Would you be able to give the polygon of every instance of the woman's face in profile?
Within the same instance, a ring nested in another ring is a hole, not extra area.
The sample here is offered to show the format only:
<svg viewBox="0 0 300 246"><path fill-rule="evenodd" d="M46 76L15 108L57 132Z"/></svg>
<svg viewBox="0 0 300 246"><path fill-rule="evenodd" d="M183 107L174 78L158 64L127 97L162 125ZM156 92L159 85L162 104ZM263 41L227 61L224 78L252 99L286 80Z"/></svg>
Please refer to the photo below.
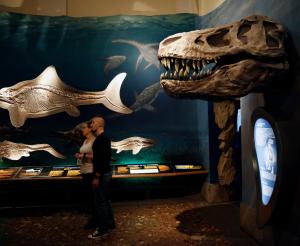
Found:
<svg viewBox="0 0 300 246"><path fill-rule="evenodd" d="M82 134L85 138L91 131L91 130L88 124L87 124L83 126L82 130Z"/></svg>

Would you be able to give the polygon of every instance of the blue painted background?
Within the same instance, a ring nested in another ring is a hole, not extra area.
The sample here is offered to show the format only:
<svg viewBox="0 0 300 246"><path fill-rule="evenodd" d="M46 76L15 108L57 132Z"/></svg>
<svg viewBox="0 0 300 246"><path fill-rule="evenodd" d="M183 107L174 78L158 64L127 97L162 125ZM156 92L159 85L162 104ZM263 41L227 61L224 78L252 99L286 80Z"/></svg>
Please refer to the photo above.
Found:
<svg viewBox="0 0 300 246"><path fill-rule="evenodd" d="M158 82L162 70L152 66L145 70L146 62L142 62L137 71L135 71L136 62L139 55L138 50L128 44L112 43L113 40L120 39L134 40L143 43L158 43L167 36L178 32L194 30L197 16L192 14L182 14L162 16L130 16L94 17L81 18L36 16L8 13L0 13L0 50L1 58L0 75L1 87L11 86L21 81L36 78L48 65L54 65L60 78L67 84L82 90L100 91L106 88L111 79L120 72L124 72L128 74L121 88L121 97L124 104L130 106L135 102L135 93L139 94L147 87ZM109 118L113 113L101 105L85 106L79 107L82 116L74 119L65 113L58 114L44 118L26 120L24 127L30 134L21 135L13 135L5 138L8 140L30 144L41 143L48 143L69 158L65 160L59 160L43 152L36 152L27 158L23 158L19 161L4 161L9 165L56 165L75 164L74 153L78 150L75 146L62 139L56 137L54 132L60 130L69 130L79 123L87 120L97 114L101 114L107 118L107 132L115 142L131 136L139 136L152 139L157 143L153 148L144 149L137 155L133 155L129 152L115 153L116 163L141 163L170 162L199 163L208 164L208 114L207 103L199 100L174 100L162 92L152 104L156 112L147 111L143 109L131 115ZM117 68L105 74L104 67L106 62L104 58L116 55L127 56L126 61ZM6 110L0 108L0 124L10 125L8 114Z"/></svg>

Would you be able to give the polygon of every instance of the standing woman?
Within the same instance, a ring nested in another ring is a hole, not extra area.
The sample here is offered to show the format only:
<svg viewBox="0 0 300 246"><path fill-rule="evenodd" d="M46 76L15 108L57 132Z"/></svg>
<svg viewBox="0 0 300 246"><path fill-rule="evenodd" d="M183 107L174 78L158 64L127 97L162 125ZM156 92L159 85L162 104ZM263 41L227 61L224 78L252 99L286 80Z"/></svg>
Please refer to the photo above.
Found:
<svg viewBox="0 0 300 246"><path fill-rule="evenodd" d="M84 209L88 216L89 217L88 222L84 227L86 229L91 229L96 227L96 212L94 203L93 184L92 186L93 180L93 151L92 147L96 137L93 133L88 123L84 123L82 127L82 134L85 139L80 149L79 153L76 153L75 156L77 159L77 163L80 167L80 171L82 176L82 180L83 198Z"/></svg>

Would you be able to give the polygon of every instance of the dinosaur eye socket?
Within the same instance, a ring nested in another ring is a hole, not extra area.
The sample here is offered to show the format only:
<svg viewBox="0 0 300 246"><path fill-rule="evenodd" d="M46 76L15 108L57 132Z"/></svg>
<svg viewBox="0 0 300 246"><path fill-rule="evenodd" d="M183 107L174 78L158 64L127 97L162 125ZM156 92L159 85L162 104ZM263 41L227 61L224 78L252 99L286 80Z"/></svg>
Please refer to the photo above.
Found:
<svg viewBox="0 0 300 246"><path fill-rule="evenodd" d="M162 43L164 45L170 45L168 44L172 43L177 40L181 38L181 36L179 36L175 37L169 38Z"/></svg>
<svg viewBox="0 0 300 246"><path fill-rule="evenodd" d="M280 42L279 40L280 38L278 34L282 34L277 32L279 31L276 24L277 23L267 22L269 21L264 21L263 23L265 32L266 40L268 46L271 47L278 47L280 46Z"/></svg>
<svg viewBox="0 0 300 246"><path fill-rule="evenodd" d="M249 21L245 20L244 21L239 27L238 30L237 37L243 44L247 44L248 40L247 36L243 35L250 31L251 27L254 22Z"/></svg>
<svg viewBox="0 0 300 246"><path fill-rule="evenodd" d="M212 46L219 47L227 46L231 43L230 42L227 38L227 34L229 31L228 27L223 29L219 30L215 33L210 36L207 37L207 43Z"/></svg>

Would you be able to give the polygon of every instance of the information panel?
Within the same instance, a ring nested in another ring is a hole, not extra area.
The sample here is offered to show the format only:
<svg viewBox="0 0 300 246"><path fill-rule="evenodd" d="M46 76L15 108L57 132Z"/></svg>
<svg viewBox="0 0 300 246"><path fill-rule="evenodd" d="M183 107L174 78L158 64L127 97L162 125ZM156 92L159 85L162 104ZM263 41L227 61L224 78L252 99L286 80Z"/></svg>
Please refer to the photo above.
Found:
<svg viewBox="0 0 300 246"><path fill-rule="evenodd" d="M258 118L255 123L254 128L254 138L255 148L259 169L259 174L261 183L262 199L263 204L266 205L268 204L271 198L274 188L276 182L277 170L277 149L275 135L273 130L270 124L267 120L262 118Z"/></svg>

